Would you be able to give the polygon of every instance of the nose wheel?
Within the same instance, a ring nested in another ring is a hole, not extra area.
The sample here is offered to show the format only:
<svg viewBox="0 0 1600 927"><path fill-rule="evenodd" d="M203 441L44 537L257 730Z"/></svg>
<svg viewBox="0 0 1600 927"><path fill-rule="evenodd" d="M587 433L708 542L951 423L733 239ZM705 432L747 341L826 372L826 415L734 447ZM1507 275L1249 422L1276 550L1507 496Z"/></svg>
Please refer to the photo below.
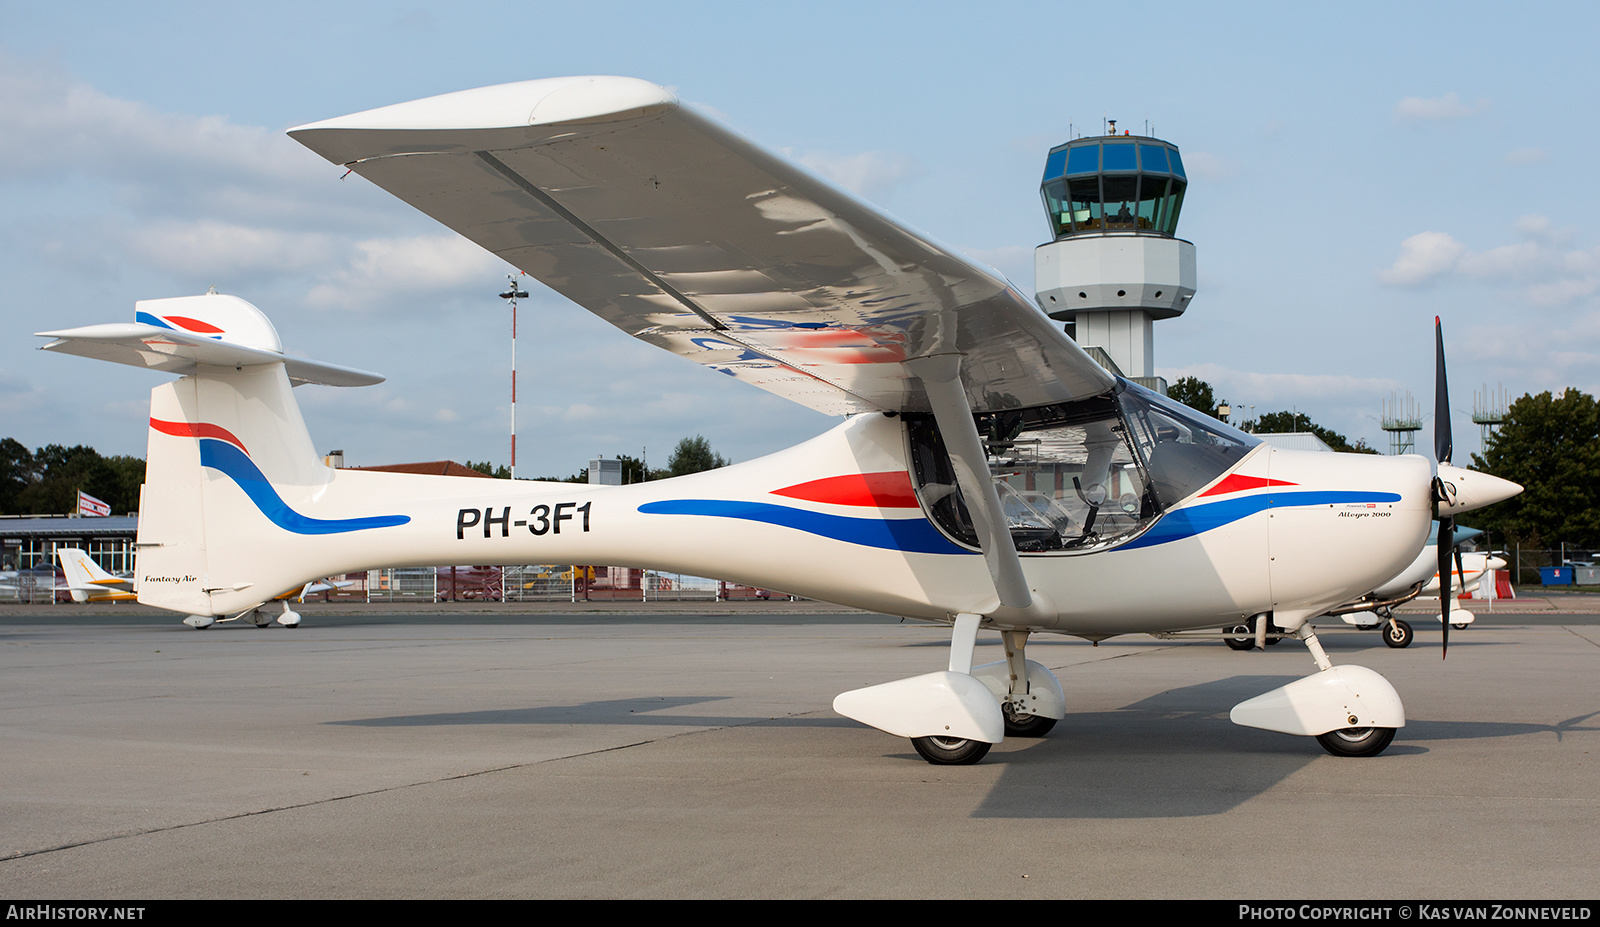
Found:
<svg viewBox="0 0 1600 927"><path fill-rule="evenodd" d="M1382 629L1382 637L1387 646L1398 649L1408 647L1412 642L1414 635L1412 628L1406 621L1393 617Z"/></svg>

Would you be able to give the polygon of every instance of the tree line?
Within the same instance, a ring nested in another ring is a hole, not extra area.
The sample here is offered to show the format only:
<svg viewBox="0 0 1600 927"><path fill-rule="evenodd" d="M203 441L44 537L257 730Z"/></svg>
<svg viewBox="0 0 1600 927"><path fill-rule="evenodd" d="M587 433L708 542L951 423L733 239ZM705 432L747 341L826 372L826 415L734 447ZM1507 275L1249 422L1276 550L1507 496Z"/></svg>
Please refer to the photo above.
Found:
<svg viewBox="0 0 1600 927"><path fill-rule="evenodd" d="M0 515L70 514L77 511L77 494L80 490L108 504L115 516L136 513L145 476L145 460L127 455L104 456L86 444L69 447L53 444L32 451L12 437L0 439ZM664 468L647 470L640 459L621 454L625 484L683 475L727 466L730 461L712 449L707 438L698 435L680 440ZM465 461L465 466L499 478L509 478L509 467L483 462ZM552 482L588 483L587 467L568 477L543 477Z"/></svg>
<svg viewBox="0 0 1600 927"><path fill-rule="evenodd" d="M665 468L649 469L643 460L629 455L617 455L616 459L621 462L622 483L630 484L685 475L725 467L731 462L713 450L708 440L699 434L680 440L669 458ZM508 466L484 462L463 461L465 466L499 479L510 479ZM588 483L588 468L584 468L569 476L544 476L535 479L550 482Z"/></svg>
<svg viewBox="0 0 1600 927"><path fill-rule="evenodd" d="M1260 434L1313 433L1334 451L1352 453L1379 454L1378 450L1367 445L1363 438L1351 443L1344 435L1316 424L1307 414L1286 410L1278 412L1266 413L1257 418L1237 425L1244 432ZM1227 405L1226 400L1216 401L1212 385L1193 376L1181 378L1169 388L1168 397L1215 418L1220 418L1218 411L1221 405Z"/></svg>
<svg viewBox="0 0 1600 927"><path fill-rule="evenodd" d="M77 511L77 491L82 491L110 505L113 514L126 515L138 510L140 489L145 477L145 460L128 455L104 456L85 444L69 447L52 444L31 451L14 438L0 439L0 515L70 514Z"/></svg>

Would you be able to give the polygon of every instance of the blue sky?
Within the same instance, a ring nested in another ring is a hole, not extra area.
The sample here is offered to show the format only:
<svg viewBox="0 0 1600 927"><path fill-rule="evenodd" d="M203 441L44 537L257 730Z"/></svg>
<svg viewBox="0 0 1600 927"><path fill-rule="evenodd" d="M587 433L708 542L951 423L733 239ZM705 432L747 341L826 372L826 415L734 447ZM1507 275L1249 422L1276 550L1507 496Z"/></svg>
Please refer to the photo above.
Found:
<svg viewBox="0 0 1600 927"><path fill-rule="evenodd" d="M38 353L33 331L131 318L134 300L201 293L210 285L253 301L273 319L291 352L386 373L379 388L297 390L316 443L361 464L444 458L507 461L509 318L498 294L507 268L355 176L348 178L282 134L294 125L438 93L543 76L616 73L660 82L762 145L788 155L938 239L996 266L1031 293L1033 250L1047 235L1037 187L1047 148L1110 117L1180 145L1193 180L1178 233L1197 245L1200 289L1185 317L1156 324L1157 372L1200 375L1237 406L1305 411L1321 424L1381 447L1380 403L1407 390L1431 410L1432 317L1445 318L1458 449L1476 450L1472 390L1501 385L1512 395L1571 386L1600 393L1600 196L1586 168L1598 146L1591 44L1600 27L1593 4L1357 4L1313 10L1298 5L1074 4L806 3L514 3L0 3L0 435L143 455L149 373ZM627 338L547 290L524 303L519 356L519 476L568 475L597 453L665 456L680 437L700 433L737 461L779 449L826 429L832 420Z"/></svg>

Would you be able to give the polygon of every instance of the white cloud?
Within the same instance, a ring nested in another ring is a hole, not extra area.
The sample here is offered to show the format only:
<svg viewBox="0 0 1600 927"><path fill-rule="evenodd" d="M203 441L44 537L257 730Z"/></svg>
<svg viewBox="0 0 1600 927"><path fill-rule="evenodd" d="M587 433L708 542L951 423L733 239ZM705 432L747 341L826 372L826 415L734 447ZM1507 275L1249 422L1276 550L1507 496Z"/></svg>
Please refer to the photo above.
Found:
<svg viewBox="0 0 1600 927"><path fill-rule="evenodd" d="M1405 97L1397 103L1393 112L1395 121L1404 124L1418 124L1454 120L1486 112L1490 107L1489 100L1482 99L1470 105L1461 101L1457 93L1452 91L1435 98Z"/></svg>
<svg viewBox="0 0 1600 927"><path fill-rule="evenodd" d="M390 302L400 297L414 298L420 293L437 293L488 280L514 269L497 257L451 231L440 234L398 238L367 239L349 244L337 263L309 293L306 300L313 308L363 310L392 307Z"/></svg>
<svg viewBox="0 0 1600 927"><path fill-rule="evenodd" d="M1575 228L1555 228L1549 217L1540 215L1527 215L1521 217L1513 223L1513 228L1520 233L1532 239L1553 244L1564 244L1571 241L1576 236Z"/></svg>
<svg viewBox="0 0 1600 927"><path fill-rule="evenodd" d="M1446 232L1423 232L1402 241L1400 255L1391 267L1376 274L1380 282L1394 286L1421 287L1453 276L1498 286L1523 285L1523 298L1532 306L1568 306L1600 293L1600 248L1570 249L1575 230L1555 227L1547 216L1530 215L1519 218L1512 226L1525 240L1477 252L1470 251Z"/></svg>
<svg viewBox="0 0 1600 927"><path fill-rule="evenodd" d="M1401 244L1401 255L1390 268L1378 273L1379 280L1387 284L1401 286L1418 286L1430 283L1454 269L1466 248L1448 234L1441 232L1423 232L1405 239Z"/></svg>
<svg viewBox="0 0 1600 927"><path fill-rule="evenodd" d="M786 150L784 153L824 179L859 196L877 201L888 199L894 189L920 172L920 166L916 159L908 155L890 152L873 151L850 154L839 154L821 151L797 152Z"/></svg>
<svg viewBox="0 0 1600 927"><path fill-rule="evenodd" d="M337 250L337 240L331 235L243 225L206 219L194 220L163 219L146 224L127 234L126 249L149 263L188 276L228 279L250 272L271 271L283 273L299 273L328 264Z"/></svg>
<svg viewBox="0 0 1600 927"><path fill-rule="evenodd" d="M301 157L294 142L282 134L261 127L236 125L219 116L198 117L158 112L145 104L113 98L42 63L0 54L0 123L7 127L0 135L0 180L80 171L123 181L149 182L162 179L192 183L196 177L229 177L234 182L297 181L313 174L317 159Z"/></svg>
<svg viewBox="0 0 1600 927"><path fill-rule="evenodd" d="M1582 311L1564 320L1552 320L1533 325L1516 322L1475 326L1452 342L1452 362L1469 364L1490 382L1500 380L1514 385L1514 394L1575 386L1591 394L1600 389L1600 311Z"/></svg>
<svg viewBox="0 0 1600 927"><path fill-rule="evenodd" d="M1508 164L1520 166L1546 162L1550 157L1546 150L1539 148L1520 148L1510 151L1505 155L1504 160Z"/></svg>
<svg viewBox="0 0 1600 927"><path fill-rule="evenodd" d="M1235 370L1213 363L1159 370L1171 382L1185 376L1194 376L1211 384L1219 399L1226 398L1255 403L1257 414L1275 410L1265 406L1298 403L1304 408L1323 401L1351 398L1365 401L1367 397L1384 394L1405 388L1399 381L1381 377L1363 377L1338 374L1265 373Z"/></svg>

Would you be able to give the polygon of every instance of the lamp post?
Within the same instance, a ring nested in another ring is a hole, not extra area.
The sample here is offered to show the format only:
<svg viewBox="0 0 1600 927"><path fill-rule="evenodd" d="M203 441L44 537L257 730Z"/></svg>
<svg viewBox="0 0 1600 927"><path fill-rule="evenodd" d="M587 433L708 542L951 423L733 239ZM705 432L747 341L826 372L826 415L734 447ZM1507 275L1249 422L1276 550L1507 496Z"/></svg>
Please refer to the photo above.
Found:
<svg viewBox="0 0 1600 927"><path fill-rule="evenodd" d="M511 431L510 476L514 481L516 466L516 349L517 327L517 299L528 298L528 293L518 288L516 275L508 275L509 286L507 291L499 294L501 298L510 301L512 327L511 342Z"/></svg>

